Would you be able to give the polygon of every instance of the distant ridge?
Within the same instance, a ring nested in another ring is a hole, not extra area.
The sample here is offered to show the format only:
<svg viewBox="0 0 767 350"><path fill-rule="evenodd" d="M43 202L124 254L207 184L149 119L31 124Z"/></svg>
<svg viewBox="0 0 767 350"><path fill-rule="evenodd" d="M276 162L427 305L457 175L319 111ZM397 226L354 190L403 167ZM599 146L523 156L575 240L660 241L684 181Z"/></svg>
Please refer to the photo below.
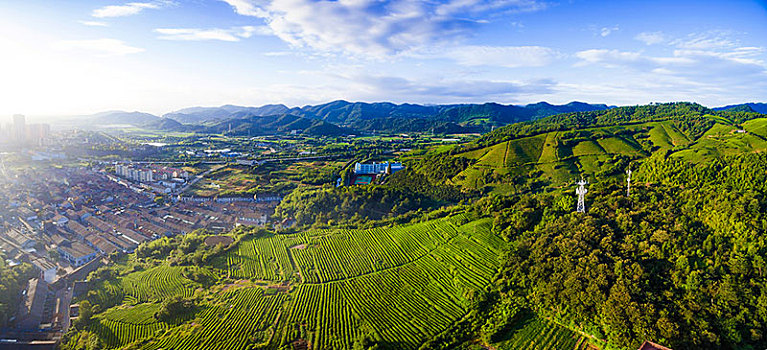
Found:
<svg viewBox="0 0 767 350"><path fill-rule="evenodd" d="M763 114L767 114L767 103L755 103L746 103L713 108L713 110L722 111L726 110L729 111L750 112L754 112Z"/></svg>
<svg viewBox="0 0 767 350"><path fill-rule="evenodd" d="M84 118L89 122L105 125L114 124L122 124L138 126L142 126L160 121L161 118L152 114L135 111L134 112L118 111L106 111L87 116Z"/></svg>
<svg viewBox="0 0 767 350"><path fill-rule="evenodd" d="M218 107L197 107L187 108L165 114L163 118L172 119L183 124L205 125L213 129L228 128L228 124L242 124L242 120L250 117L250 121L244 124L267 126L273 125L272 120L284 119L287 115L309 120L320 120L346 130L392 132L405 132L432 131L442 133L475 132L485 132L497 127L523 121L532 120L560 113L603 110L611 108L603 104L589 104L581 102L572 102L565 105L554 105L544 102L522 106L493 103L475 104L422 105L409 103L399 104L384 102L372 103L337 100L322 104L291 108L281 104L273 104L256 107L249 107L229 105ZM275 128L268 127L261 130L248 130L247 134L258 134ZM315 125L311 130L331 130L329 126ZM266 118L259 122L256 118Z"/></svg>
<svg viewBox="0 0 767 350"><path fill-rule="evenodd" d="M611 110L617 107L601 104L592 104L575 101L561 105L540 102L524 105L506 105L497 103L428 105L384 102L371 103L337 100L322 104L291 108L282 104L271 104L255 107L228 105L217 107L191 107L167 113L161 117L142 112L110 111L87 116L85 121L90 125L130 125L164 131L178 132L221 133L236 135L253 136L295 131L320 136L330 136L343 134L379 132L390 133L424 132L445 133L485 133L497 128L516 123L531 121L558 115L568 116L572 113L584 113ZM752 112L767 113L767 103L745 103L715 108L716 111Z"/></svg>
<svg viewBox="0 0 767 350"><path fill-rule="evenodd" d="M544 117L556 114L576 112L585 112L603 110L613 108L603 104L590 104L582 102L574 101L563 105L553 105L546 102L541 102L526 105L525 108L535 110L537 111L536 116L539 117Z"/></svg>
<svg viewBox="0 0 767 350"><path fill-rule="evenodd" d="M280 104L270 104L259 107L247 107L231 105L226 105L218 107L192 107L183 109L165 114L162 118L169 118L185 124L197 124L215 120L230 118L234 113L247 113L252 115L261 116L274 115L286 113L289 109L287 106Z"/></svg>

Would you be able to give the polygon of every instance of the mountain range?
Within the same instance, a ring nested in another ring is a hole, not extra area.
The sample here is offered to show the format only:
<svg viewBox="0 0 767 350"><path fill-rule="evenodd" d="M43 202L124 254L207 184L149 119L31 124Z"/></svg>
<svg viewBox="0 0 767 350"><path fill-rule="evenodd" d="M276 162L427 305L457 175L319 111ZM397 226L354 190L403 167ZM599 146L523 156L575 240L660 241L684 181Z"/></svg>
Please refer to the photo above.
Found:
<svg viewBox="0 0 767 350"><path fill-rule="evenodd" d="M554 115L566 113L602 111L615 107L602 104L591 104L580 102L572 102L562 105L555 105L544 102L525 105L506 105L495 103L434 105L351 102L339 100L323 104L291 108L281 104L270 104L258 107L227 105L216 107L190 107L159 116L140 112L110 111L87 116L84 120L91 125L104 125L127 124L150 129L165 131L207 133L221 133L238 136L281 133L295 130L306 134L331 136L351 133L432 131L436 133L450 133L487 132L499 127L519 122L535 120ZM767 103L747 103L746 104L727 106L713 109L735 111L767 113Z"/></svg>
<svg viewBox="0 0 767 350"><path fill-rule="evenodd" d="M755 103L746 103L734 105L730 105L722 107L714 108L714 110L721 111L729 111L750 112L754 112L763 114L767 114L767 103Z"/></svg>

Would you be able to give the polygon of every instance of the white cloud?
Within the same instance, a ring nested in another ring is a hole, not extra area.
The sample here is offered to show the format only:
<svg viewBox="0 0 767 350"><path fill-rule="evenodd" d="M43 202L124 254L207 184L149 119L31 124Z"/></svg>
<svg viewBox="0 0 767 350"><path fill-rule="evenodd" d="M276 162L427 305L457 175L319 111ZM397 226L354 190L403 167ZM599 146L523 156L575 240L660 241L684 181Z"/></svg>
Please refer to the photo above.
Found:
<svg viewBox="0 0 767 350"><path fill-rule="evenodd" d="M729 37L728 33L720 31L711 31L703 33L693 33L684 38L680 38L672 41L671 44L681 49L698 50L723 49L728 49L737 47L738 43L730 38Z"/></svg>
<svg viewBox="0 0 767 350"><path fill-rule="evenodd" d="M633 51L609 49L594 49L581 51L574 54L578 61L574 67L591 72L594 77L586 77L576 84L559 84L558 91L564 95L606 98L612 101L628 103L644 103L656 101L696 101L717 105L735 96L743 100L763 98L763 91L767 91L767 65L764 54L766 50L762 47L741 45L732 32L710 31L702 33L695 33L680 37L672 37L662 32L646 32L636 35L635 39L649 45L655 45L652 49ZM652 97L645 101L637 100L637 96Z"/></svg>
<svg viewBox="0 0 767 350"><path fill-rule="evenodd" d="M599 33L602 37L606 37L608 36L612 33L619 30L620 28L618 26L614 26L614 27L602 27Z"/></svg>
<svg viewBox="0 0 767 350"><path fill-rule="evenodd" d="M263 53L264 56L271 57L280 57L292 55L292 52L286 51L273 51L271 52L267 52Z"/></svg>
<svg viewBox="0 0 767 350"><path fill-rule="evenodd" d="M549 64L560 55L554 50L546 47L534 46L459 46L445 53L445 56L454 60L461 65L470 66L493 66L513 68L524 67L541 67Z"/></svg>
<svg viewBox="0 0 767 350"><path fill-rule="evenodd" d="M142 52L144 51L144 49L130 46L121 40L104 38L103 39L85 40L70 40L60 41L54 45L54 47L61 50L80 51L84 51L96 54L100 56L118 56Z"/></svg>
<svg viewBox="0 0 767 350"><path fill-rule="evenodd" d="M251 0L221 0L227 3L234 8L235 12L241 15L248 16L263 17L267 17L268 13L262 9L255 1Z"/></svg>
<svg viewBox="0 0 767 350"><path fill-rule="evenodd" d="M99 26L103 27L108 26L108 23L99 21L86 21L82 20L78 22L80 23L87 26Z"/></svg>
<svg viewBox="0 0 767 350"><path fill-rule="evenodd" d="M635 36L635 39L644 43L647 45L653 45L662 43L666 40L665 35L661 32L642 32Z"/></svg>
<svg viewBox="0 0 767 350"><path fill-rule="evenodd" d="M757 56L764 51L759 48L749 47L723 51L674 49L671 55L648 55L643 52L597 49L581 51L574 55L581 60L576 66L596 65L608 68L615 68L626 69L640 72L648 79L655 79L659 77L676 77L687 83L718 85L724 86L748 84L767 78L767 65Z"/></svg>
<svg viewBox="0 0 767 350"><path fill-rule="evenodd" d="M481 0L452 0L440 2L432 1L395 0L388 2L369 0L318 1L312 0L221 0L231 5L236 12L242 15L262 18L277 36L294 47L305 47L324 52L344 52L358 55L379 57L417 50L429 44L440 43L454 43L470 35L485 22L504 12L537 11L546 7L544 2L532 0L507 0L503 1Z"/></svg>
<svg viewBox="0 0 767 350"><path fill-rule="evenodd" d="M264 26L243 26L241 27L235 27L227 29L215 28L210 29L188 28L163 28L155 29L155 32L161 34L160 39L169 40L194 41L216 40L234 42L249 38L254 35L266 35L270 34L269 28Z"/></svg>
<svg viewBox="0 0 767 350"><path fill-rule="evenodd" d="M372 76L365 76L353 77L352 80L358 84L366 86L373 96L395 96L426 101L432 101L450 99L456 101L467 101L480 100L485 101L498 99L505 100L531 94L538 95L551 93L554 82L545 79L530 81L484 80L452 80L428 81L416 81L400 77L382 76Z"/></svg>
<svg viewBox="0 0 767 350"><path fill-rule="evenodd" d="M500 78L494 79L470 78L466 79L454 77L449 78L405 77L370 72L364 69L352 67L346 70L334 70L334 74L325 71L313 73L333 83L335 91L348 95L344 98L351 98L367 100L379 100L383 97L388 100L405 101L424 103L445 103L483 101L509 101L516 100L522 96L549 94L556 83L548 79L514 80ZM307 72L303 75L309 75L313 72Z"/></svg>
<svg viewBox="0 0 767 350"><path fill-rule="evenodd" d="M146 2L133 2L122 5L110 5L93 10L92 15L94 17L101 18L120 17L134 15L139 13L146 9L158 9L175 4L171 1L161 0L160 1Z"/></svg>
<svg viewBox="0 0 767 350"><path fill-rule="evenodd" d="M602 49L594 49L577 52L574 56L582 60L575 65L582 66L594 64L610 68L621 67L644 71L690 78L697 77L720 80L742 75L757 76L764 76L767 72L767 65L762 59L765 49L760 47L742 46L735 40L731 39L727 33L715 32L695 33L678 39L668 38L661 32L647 33L641 33L634 38L649 44L666 43L665 47L670 51L670 55L649 55L641 51L626 51Z"/></svg>
<svg viewBox="0 0 767 350"><path fill-rule="evenodd" d="M617 65L635 63L641 61L642 57L640 52L632 52L615 50L601 49L591 49L578 52L574 56L582 60L576 65L583 66L581 65L601 63L609 67L613 67Z"/></svg>

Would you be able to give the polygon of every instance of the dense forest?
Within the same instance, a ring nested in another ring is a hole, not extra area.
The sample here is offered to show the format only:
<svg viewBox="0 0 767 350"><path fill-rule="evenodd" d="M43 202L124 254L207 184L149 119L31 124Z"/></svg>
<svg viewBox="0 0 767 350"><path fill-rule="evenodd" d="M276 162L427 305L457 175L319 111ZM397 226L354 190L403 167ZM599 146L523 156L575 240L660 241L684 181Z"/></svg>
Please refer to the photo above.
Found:
<svg viewBox="0 0 767 350"><path fill-rule="evenodd" d="M428 211L444 205L456 204L471 197L471 193L463 192L452 186L434 184L426 176L408 169L393 174L387 178L385 184L369 186L355 186L312 188L298 188L285 197L276 210L276 216L283 219L294 219L299 226L308 225L331 226L335 224L350 224L356 226L365 224L372 220L391 218L408 213Z"/></svg>
<svg viewBox="0 0 767 350"><path fill-rule="evenodd" d="M767 325L767 284L765 259L767 240L762 233L767 226L766 203L763 190L766 174L764 165L767 160L763 155L748 155L719 160L710 164L700 165L657 157L643 164L638 172L638 185L627 198L625 188L614 182L595 185L590 189L587 214L573 213L573 198L569 195L546 195L500 200L484 208L495 213L494 229L513 243L497 282L497 295L505 297L524 295L526 305L537 312L600 337L621 348L636 348L644 339L653 339L676 349L757 349L765 346L764 330Z"/></svg>

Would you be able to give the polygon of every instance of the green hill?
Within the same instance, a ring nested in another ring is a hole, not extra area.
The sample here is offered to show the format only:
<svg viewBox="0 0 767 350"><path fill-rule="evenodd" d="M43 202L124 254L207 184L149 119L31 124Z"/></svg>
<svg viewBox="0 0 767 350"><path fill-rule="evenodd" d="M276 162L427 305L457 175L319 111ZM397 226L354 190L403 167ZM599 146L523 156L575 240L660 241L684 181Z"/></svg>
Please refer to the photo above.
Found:
<svg viewBox="0 0 767 350"><path fill-rule="evenodd" d="M485 135L473 144L458 146L444 156L467 159L468 166L459 170L450 179L451 183L470 189L482 189L498 192L521 192L549 185L561 186L581 176L600 177L622 174L630 162L648 157L655 152L670 152L675 157L698 161L703 161L720 156L767 151L767 121L762 114L743 112L717 112L696 104L686 103L674 103L644 106L621 107L608 110L562 114L530 122L513 124ZM421 169L433 168L426 163Z"/></svg>

